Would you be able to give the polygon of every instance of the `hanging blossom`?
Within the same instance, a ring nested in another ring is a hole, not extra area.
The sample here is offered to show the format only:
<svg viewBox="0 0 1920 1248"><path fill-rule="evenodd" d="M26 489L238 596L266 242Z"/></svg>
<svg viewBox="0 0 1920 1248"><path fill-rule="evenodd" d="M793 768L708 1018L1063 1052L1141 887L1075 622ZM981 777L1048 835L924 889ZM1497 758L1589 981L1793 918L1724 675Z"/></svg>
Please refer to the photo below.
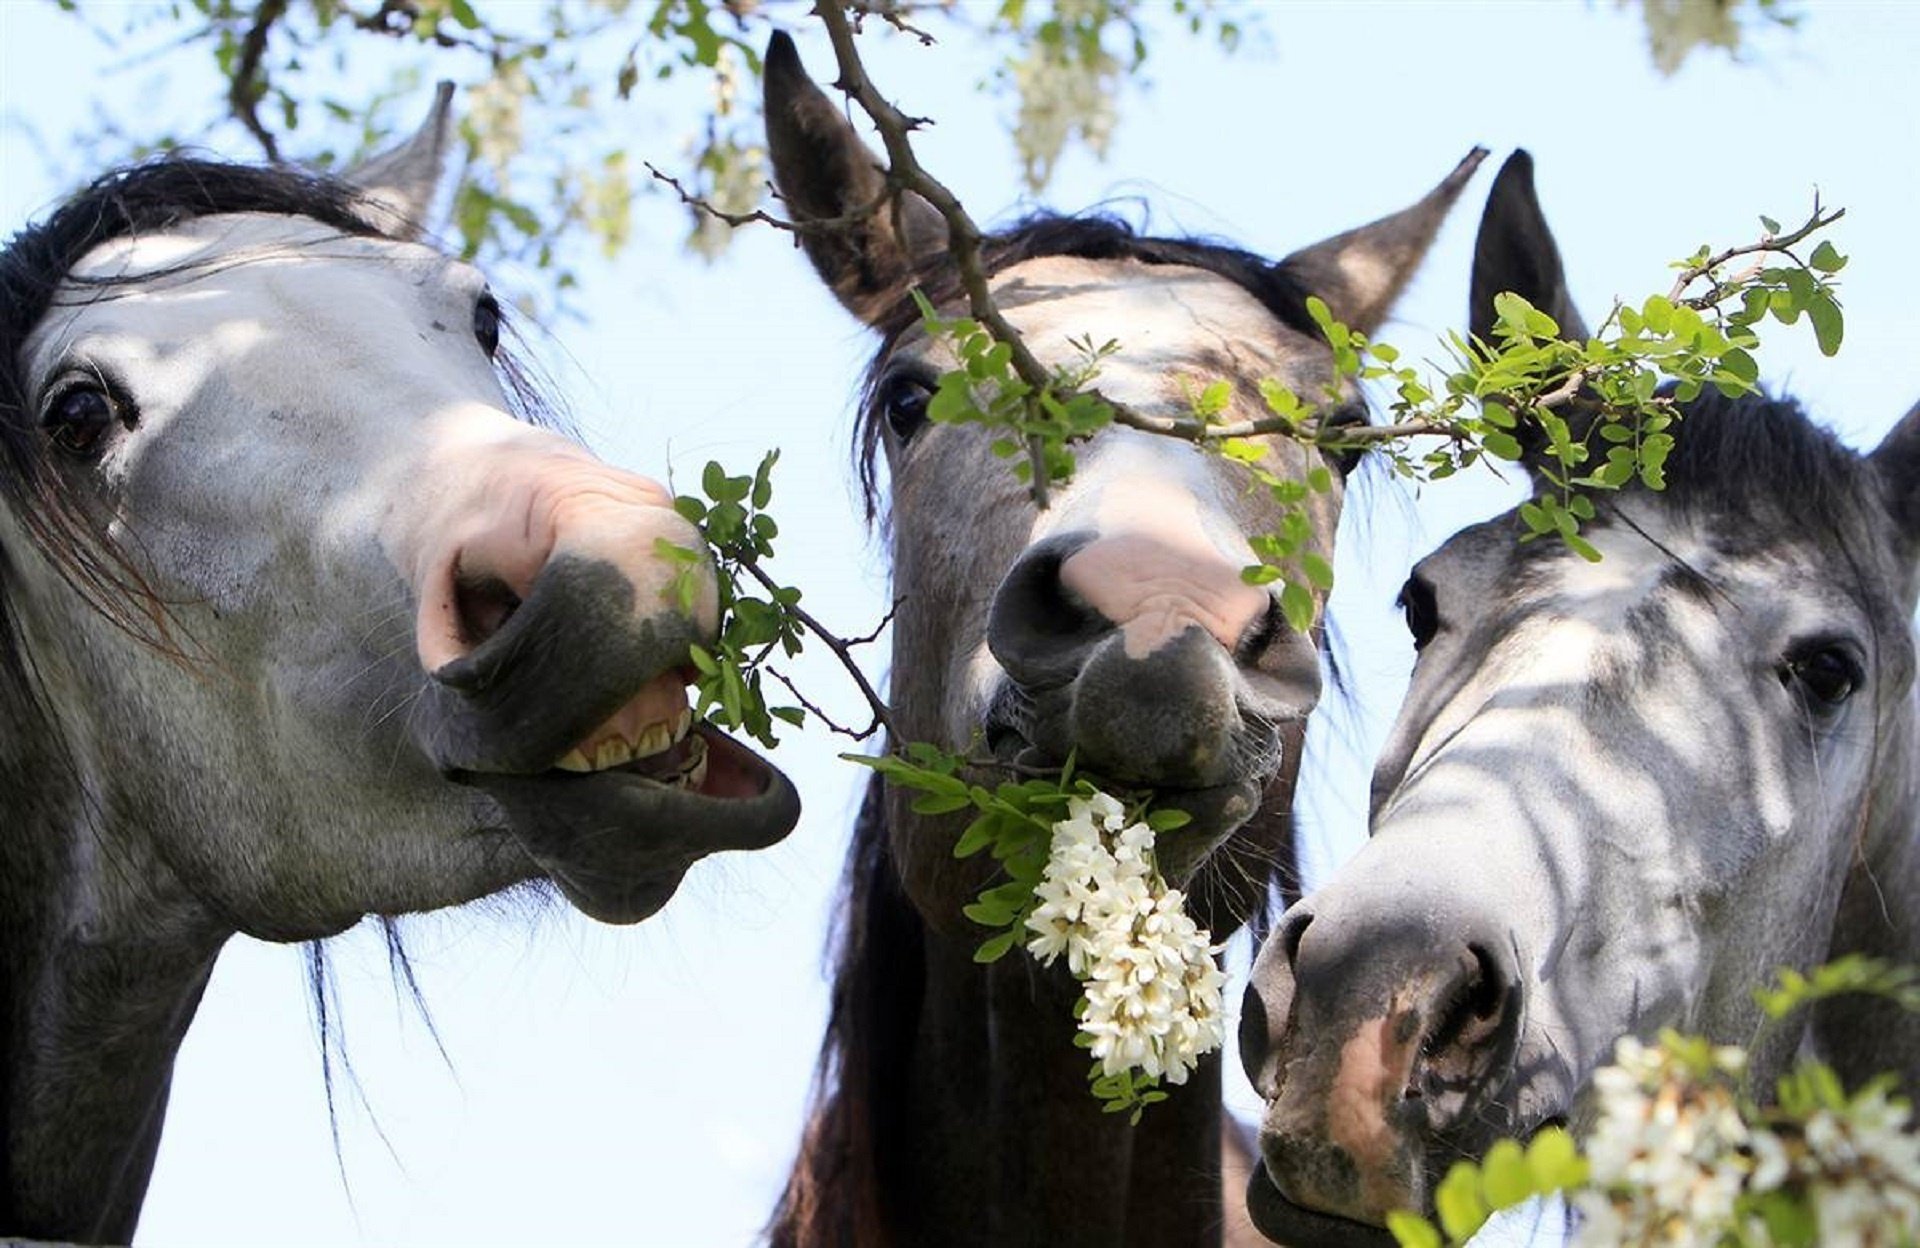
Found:
<svg viewBox="0 0 1920 1248"><path fill-rule="evenodd" d="M1153 863L1154 833L1145 822L1127 823L1123 804L1105 793L1069 800L1067 818L1053 825L1049 859L1035 894L1038 903L1026 920L1029 953L1048 966L1063 956L1085 989L1078 1027L1091 1038L1090 1051L1107 1076L1132 1069L1182 1085L1201 1056L1222 1046L1225 1028L1221 989L1225 979L1213 957L1222 949L1184 913L1184 894L1167 886Z"/></svg>
<svg viewBox="0 0 1920 1248"><path fill-rule="evenodd" d="M1584 1147L1591 1168L1589 1184L1570 1196L1581 1217L1579 1248L1628 1244L1712 1248L1723 1243L1772 1244L1760 1202L1773 1194L1793 1201L1809 1214L1823 1248L1891 1248L1920 1239L1920 1139L1910 1132L1910 1108L1881 1085L1870 1086L1846 1101L1843 1108L1821 1107L1800 1119L1781 1113L1745 1116L1736 1088L1746 1057L1738 1048L1716 1048L1694 1060L1627 1038L1619 1042L1614 1065L1595 1074L1599 1118Z"/></svg>

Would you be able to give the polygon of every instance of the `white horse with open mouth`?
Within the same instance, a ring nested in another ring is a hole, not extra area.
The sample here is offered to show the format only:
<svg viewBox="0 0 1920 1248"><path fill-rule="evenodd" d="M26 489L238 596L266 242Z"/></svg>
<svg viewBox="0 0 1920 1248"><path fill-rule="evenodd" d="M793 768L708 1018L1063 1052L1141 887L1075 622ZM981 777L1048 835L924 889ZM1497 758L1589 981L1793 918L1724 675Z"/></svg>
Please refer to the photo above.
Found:
<svg viewBox="0 0 1920 1248"><path fill-rule="evenodd" d="M632 923L656 911L702 855L777 842L797 821L797 794L776 769L690 716L684 686L690 646L715 629L715 584L706 568L687 611L658 544L701 545L660 485L602 463L564 436L524 419L502 383L501 310L480 272L418 241L448 137L447 89L425 129L344 180L174 158L108 174L0 251L0 810L0 1235L123 1242L133 1231L158 1142L174 1056L223 943L236 931L279 942L323 938L361 920L455 904L543 875L592 917Z"/></svg>

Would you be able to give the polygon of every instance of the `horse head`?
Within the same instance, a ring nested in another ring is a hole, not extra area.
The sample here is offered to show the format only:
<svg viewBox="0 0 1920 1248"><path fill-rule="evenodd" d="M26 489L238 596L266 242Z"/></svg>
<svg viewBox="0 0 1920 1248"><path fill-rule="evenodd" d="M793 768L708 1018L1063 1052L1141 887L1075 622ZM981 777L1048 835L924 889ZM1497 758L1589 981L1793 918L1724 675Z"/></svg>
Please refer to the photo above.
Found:
<svg viewBox="0 0 1920 1248"><path fill-rule="evenodd" d="M957 364L949 345L925 333L908 289L917 287L947 316L966 308L942 215L914 194L896 194L840 110L807 76L790 41L777 36L766 61L766 111L775 180L814 266L848 309L885 337L869 376L863 424L868 452L886 460L897 595L893 690L896 726L908 737L960 751L982 749L1002 764L1058 765L1070 757L1106 782L1146 790L1197 817L1159 845L1162 868L1183 880L1230 838L1263 869L1243 871L1233 909L1244 917L1286 841L1284 813L1305 717L1321 695L1316 638L1288 627L1269 588L1247 584L1241 570L1259 561L1249 539L1279 528L1283 511L1234 464L1177 440L1115 426L1075 446L1076 471L1040 511L979 426L930 423L926 409L937 378ZM1186 418L1201 387L1224 380L1232 389L1222 422L1264 415L1259 384L1268 378L1317 398L1334 379L1332 355L1304 307L1317 294L1340 320L1371 330L1406 284L1479 156L1472 156L1414 207L1297 252L1276 264L1227 246L1142 237L1106 218L1037 217L983 243L993 299L1044 367L1068 372L1085 362L1085 343L1119 344L1098 366L1098 390L1150 418ZM934 924L954 925L971 880L934 835L895 844L911 895ZM1334 482L1310 501L1306 550L1329 558L1341 499L1338 465L1287 437L1263 438L1261 467L1294 482L1331 467ZM1365 421L1357 395L1343 390L1324 421ZM1256 835L1233 838L1264 806L1272 817Z"/></svg>
<svg viewBox="0 0 1920 1248"><path fill-rule="evenodd" d="M1243 1014L1242 1051L1250 1077L1268 1102L1249 1205L1264 1231L1283 1242L1391 1244L1380 1223L1394 1208L1424 1210L1451 1160L1582 1113L1581 1097L1620 1039L1675 1026L1746 1044L1761 1020L1750 991L1780 966L1808 967L1851 949L1914 957L1914 930L1898 891L1916 883L1912 611L1920 540L1920 408L1868 456L1850 452L1784 400L1708 394L1686 406L1662 493L1634 487L1600 500L1600 517L1584 531L1604 557L1591 564L1555 540L1525 543L1515 512L1461 532L1415 568L1402 597L1418 655L1409 693L1373 777L1371 840L1331 881L1287 912L1258 958ZM1473 265L1473 332L1490 340L1497 292L1517 291L1574 335L1581 332L1523 152L1508 162L1492 190ZM1753 1055L1755 1086L1767 1087L1801 1037L1784 1027ZM1906 1022L1870 1062L1920 1074L1920 1044Z"/></svg>
<svg viewBox="0 0 1920 1248"><path fill-rule="evenodd" d="M0 1231L89 1240L130 1235L157 1141L172 1057L219 947L235 930L278 941L325 937L362 919L455 904L543 875L590 916L630 923L659 909L697 858L776 842L798 818L795 790L772 766L690 716L684 689L690 650L717 626L712 567L662 550L703 546L661 485L606 464L527 413L508 392L502 308L479 272L421 241L449 133L448 88L419 135L342 179L168 157L104 176L0 252L0 784L10 817L0 854L0 1128L7 1141Z"/></svg>

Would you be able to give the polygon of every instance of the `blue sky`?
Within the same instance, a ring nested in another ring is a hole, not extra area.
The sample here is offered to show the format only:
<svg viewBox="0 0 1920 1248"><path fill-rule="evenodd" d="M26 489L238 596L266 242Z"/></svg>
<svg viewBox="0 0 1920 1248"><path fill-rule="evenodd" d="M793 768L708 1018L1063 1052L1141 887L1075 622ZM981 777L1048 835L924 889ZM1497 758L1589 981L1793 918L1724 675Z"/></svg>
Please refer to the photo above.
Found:
<svg viewBox="0 0 1920 1248"><path fill-rule="evenodd" d="M335 1163L299 952L237 940L225 955L184 1050L141 1241L148 1244L625 1242L720 1246L747 1243L772 1203L797 1136L825 1006L821 953L858 774L833 759L840 742L807 732L780 753L808 803L800 829L775 851L702 864L663 914L635 929L600 928L557 906L484 905L408 923L419 974L451 1064L391 983L381 942L361 931L333 943L348 1048L373 1115L348 1092L340 1096L341 1160ZM1897 3L1818 6L1798 33L1766 35L1742 64L1702 52L1671 82L1652 72L1635 10L1599 5L1405 3L1272 6L1262 34L1236 57L1179 36L1155 45L1149 89L1129 90L1108 160L1066 159L1046 200L1067 210L1115 199L1145 201L1158 228L1221 236L1271 256L1409 203L1475 144L1535 152L1542 197L1591 320L1614 298L1665 289L1668 262L1702 242L1748 242L1760 213L1797 221L1814 192L1844 207L1846 348L1823 360L1804 334L1779 334L1760 359L1764 376L1791 389L1854 444L1868 444L1920 395L1912 224L1920 203L1920 129L1911 90L1920 8ZM677 255L678 211L654 198L640 206L636 244L615 264L588 267L580 302L587 318L540 346L595 448L630 468L693 474L709 457L746 467L769 445L784 449L776 510L788 539L778 570L845 632L864 631L888 598L883 554L860 525L847 457L850 399L869 346L783 236L750 231L713 267ZM1429 490L1411 505L1377 492L1354 499L1342 544L1337 608L1354 643L1359 712L1345 733L1316 728L1305 832L1312 861L1326 866L1357 844L1372 744L1391 717L1411 655L1389 603L1410 562L1455 528L1512 502L1514 488L1484 477ZM46 5L0 0L0 219L11 230L59 193L19 122L56 139L85 124L92 94L180 117L215 97L207 81L129 65ZM972 92L989 67L984 47L956 36L934 51L879 39L871 70L908 110L940 119L921 142L922 158L986 219L1021 207L1004 108ZM1463 319L1472 231L1492 168L1481 174L1385 336L1413 354ZM674 168L689 123L684 98L647 86L614 117L637 155ZM797 9L780 8L816 71L830 58Z"/></svg>

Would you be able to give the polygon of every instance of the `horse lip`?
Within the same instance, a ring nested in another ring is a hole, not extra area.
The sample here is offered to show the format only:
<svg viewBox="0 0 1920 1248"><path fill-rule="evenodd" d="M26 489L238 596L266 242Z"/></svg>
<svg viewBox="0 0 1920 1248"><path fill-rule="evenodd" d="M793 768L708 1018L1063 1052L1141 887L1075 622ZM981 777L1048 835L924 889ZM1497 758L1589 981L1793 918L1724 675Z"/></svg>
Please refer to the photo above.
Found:
<svg viewBox="0 0 1920 1248"><path fill-rule="evenodd" d="M791 781L772 764L705 724L695 727L709 743L709 787L727 788L713 779L716 767L724 777L758 782L757 792L694 792L619 769L584 774L553 770L532 775L468 771L450 772L448 778L486 793L505 813L508 832L577 909L603 922L627 925L650 916L668 901L691 864L716 851L762 849L783 839L798 822L801 801Z"/></svg>
<svg viewBox="0 0 1920 1248"><path fill-rule="evenodd" d="M1256 1228L1269 1239L1282 1244L1311 1244L1321 1248L1395 1248L1396 1238L1384 1228L1313 1210L1292 1201L1284 1195L1261 1164L1254 1167L1248 1185L1246 1200L1248 1213Z"/></svg>

